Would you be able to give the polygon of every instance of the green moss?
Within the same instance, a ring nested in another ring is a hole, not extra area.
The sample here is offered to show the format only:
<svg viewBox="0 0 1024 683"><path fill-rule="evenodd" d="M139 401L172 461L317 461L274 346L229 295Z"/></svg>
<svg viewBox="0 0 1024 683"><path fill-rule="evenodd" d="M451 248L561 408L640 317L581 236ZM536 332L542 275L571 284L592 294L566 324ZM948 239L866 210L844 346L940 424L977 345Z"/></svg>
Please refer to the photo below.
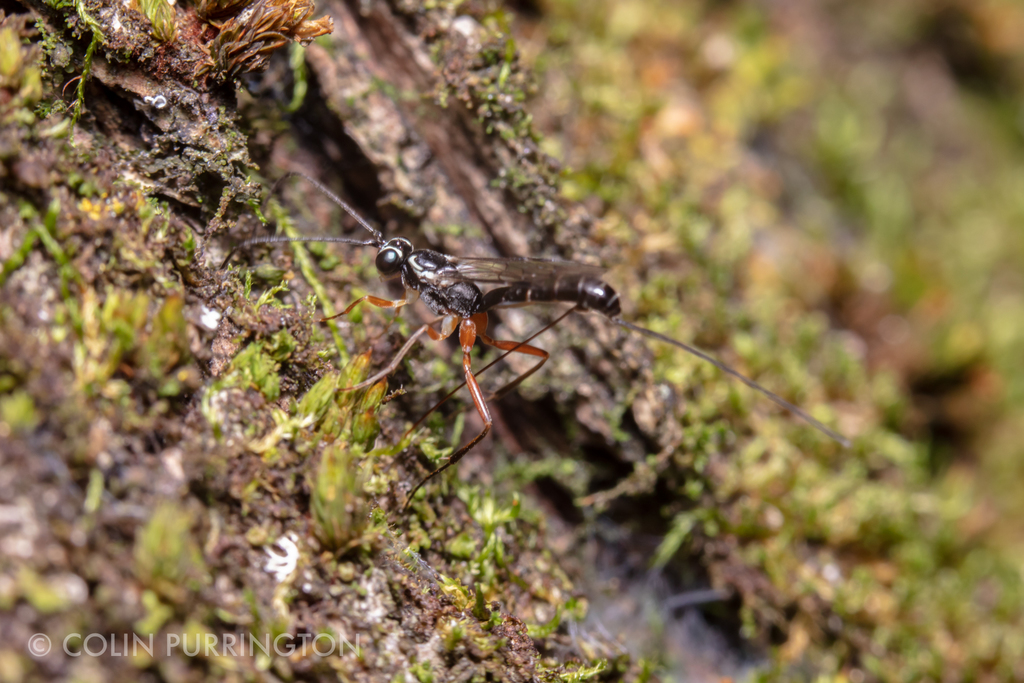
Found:
<svg viewBox="0 0 1024 683"><path fill-rule="evenodd" d="M555 614L546 624L532 625L528 627L528 632L531 637L536 639L540 639L549 637L558 629L562 622L563 614L561 605L557 605Z"/></svg>
<svg viewBox="0 0 1024 683"><path fill-rule="evenodd" d="M201 553L192 535L193 518L189 511L169 502L158 506L145 526L137 535L134 548L134 570L138 579L162 597L172 602L181 603L191 591L198 590L209 581L207 570Z"/></svg>
<svg viewBox="0 0 1024 683"><path fill-rule="evenodd" d="M594 664L587 666L581 664L573 665L569 665L565 667L566 671L558 673L558 680L568 683L575 683L590 680L597 676L606 670L609 664L606 661L602 660Z"/></svg>
<svg viewBox="0 0 1024 683"><path fill-rule="evenodd" d="M477 542L466 532L462 532L449 541L446 547L447 552L457 559L469 559L477 552Z"/></svg>
<svg viewBox="0 0 1024 683"><path fill-rule="evenodd" d="M174 40L177 34L177 24L174 6L166 0L137 0L142 13L149 19L152 25L152 35L158 42L166 43Z"/></svg>
<svg viewBox="0 0 1024 683"><path fill-rule="evenodd" d="M296 242L291 245L296 260L299 264L303 277L310 285L323 307L323 314L325 318L330 318L336 313L331 303L331 298L315 271L311 258L303 244ZM272 204L276 219L283 233L291 238L300 236L287 213L276 202ZM345 364L349 362L349 355L339 332L336 321L331 320L326 323L331 332L341 363Z"/></svg>
<svg viewBox="0 0 1024 683"><path fill-rule="evenodd" d="M83 510L90 515L96 512L100 509L102 503L103 495L106 490L105 485L105 479L101 470L97 468L91 468L89 475L89 481Z"/></svg>
<svg viewBox="0 0 1024 683"><path fill-rule="evenodd" d="M93 59L97 50L102 44L102 35L97 25L80 9L80 14L92 28L92 38L86 51L83 63L83 70L78 82L75 102L73 106L69 132L69 141L73 143L74 129L82 115L85 105L85 87L91 72ZM79 4L78 0L76 0L76 6L85 6Z"/></svg>
<svg viewBox="0 0 1024 683"><path fill-rule="evenodd" d="M261 392L270 401L276 400L280 395L280 378L278 372L280 366L268 355L264 352L262 344L252 343L234 357L231 364L231 369L237 372L244 382Z"/></svg>
<svg viewBox="0 0 1024 683"><path fill-rule="evenodd" d="M312 488L310 506L317 537L327 549L344 551L362 540L369 512L369 504L363 489L367 474L360 461L361 453L342 441L324 449Z"/></svg>
<svg viewBox="0 0 1024 683"><path fill-rule="evenodd" d="M56 581L49 581L33 572L30 568L22 566L17 574L17 587L19 591L29 603L34 608L45 614L50 614L65 611L74 603Z"/></svg>
<svg viewBox="0 0 1024 683"><path fill-rule="evenodd" d="M18 248L3 264L2 270L0 270L0 286L1 288L9 276L24 264L25 260L35 245L38 236L35 231L30 231L25 234L24 238Z"/></svg>
<svg viewBox="0 0 1024 683"><path fill-rule="evenodd" d="M289 47L289 64L292 70L292 74L294 82L292 98L286 109L288 112L295 112L300 109L305 99L308 89L308 78L305 59L305 49L304 45L297 43L292 43Z"/></svg>
<svg viewBox="0 0 1024 683"><path fill-rule="evenodd" d="M266 351L271 358L278 362L286 361L298 348L298 343L292 335L286 330L280 330L270 337L265 343L265 347Z"/></svg>
<svg viewBox="0 0 1024 683"><path fill-rule="evenodd" d="M174 609L162 602L156 592L148 589L142 592L141 601L145 611L145 616L134 623L134 630L141 635L156 634L174 615Z"/></svg>
<svg viewBox="0 0 1024 683"><path fill-rule="evenodd" d="M38 425L40 418L30 394L21 390L0 396L0 420L5 427L1 428L9 435L11 431L22 432L29 432Z"/></svg>
<svg viewBox="0 0 1024 683"><path fill-rule="evenodd" d="M420 683L433 683L434 678L430 662L418 662L410 667L409 671L416 679Z"/></svg>
<svg viewBox="0 0 1024 683"><path fill-rule="evenodd" d="M5 84L19 77L23 64L22 47L20 38L14 28L6 27L0 30L0 76Z"/></svg>
<svg viewBox="0 0 1024 683"><path fill-rule="evenodd" d="M76 371L78 385L91 395L101 393L104 385L118 369L122 359L136 344L138 334L145 323L150 300L143 292L135 294L116 289L106 292L106 298L101 307L98 293L90 289L83 294L80 313L81 329L76 345L77 362Z"/></svg>
<svg viewBox="0 0 1024 683"><path fill-rule="evenodd" d="M4 92L0 100L0 123L5 125L18 124L24 126L31 125L35 120L33 109L43 98L42 73L37 63L40 51L38 47L22 42L18 24L22 22L14 20L0 30L0 91Z"/></svg>
<svg viewBox="0 0 1024 683"><path fill-rule="evenodd" d="M171 370L186 363L190 357L188 334L188 326L183 315L184 301L180 296L173 295L166 298L151 322L151 330L141 345L138 364L155 380L161 384L159 391L160 395L169 396L176 395L182 391L182 377L178 376L166 377Z"/></svg>

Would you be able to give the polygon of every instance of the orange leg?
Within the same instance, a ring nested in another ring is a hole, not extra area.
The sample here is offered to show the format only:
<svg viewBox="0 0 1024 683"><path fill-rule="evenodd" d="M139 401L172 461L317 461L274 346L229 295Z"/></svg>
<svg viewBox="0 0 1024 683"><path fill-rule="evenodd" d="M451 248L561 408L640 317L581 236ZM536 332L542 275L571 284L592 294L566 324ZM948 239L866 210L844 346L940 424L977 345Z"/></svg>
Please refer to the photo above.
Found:
<svg viewBox="0 0 1024 683"><path fill-rule="evenodd" d="M455 464L487 435L492 425L492 419L482 391L471 369L471 352L477 336L485 331L487 326L487 313L479 313L468 319L462 319L459 325L459 338L463 353L463 365L466 381L475 406L484 424L482 431L470 441L451 455L445 463L427 475L423 480L418 483L410 493L403 508L407 509L413 498L420 488L433 478Z"/></svg>
<svg viewBox="0 0 1024 683"><path fill-rule="evenodd" d="M332 316L321 318L319 322L325 322L348 314L355 306L364 301L366 301L375 306L380 308L397 309L409 303L408 299L404 299L393 301L384 299L370 295L366 295L353 302L341 312Z"/></svg>
<svg viewBox="0 0 1024 683"><path fill-rule="evenodd" d="M428 324L424 324L413 333L389 364L380 371L362 382L352 386L339 388L338 391L353 391L371 386L394 371L419 337L426 333L433 337L437 334Z"/></svg>
<svg viewBox="0 0 1024 683"><path fill-rule="evenodd" d="M493 346L503 351L520 353L541 358L533 367L491 395L490 400L498 400L516 387L536 372L546 363L550 356L548 352L542 349L520 342L499 340L495 340L482 333L479 336L482 342L488 345Z"/></svg>
<svg viewBox="0 0 1024 683"><path fill-rule="evenodd" d="M413 333L388 365L378 373L355 385L337 389L341 391L351 391L368 387L385 377L396 369L403 358L409 351L417 339L425 333L435 340L442 339L450 335L454 329L454 324L448 319L452 316L445 316L441 328L449 330L443 337L428 324L423 325ZM349 313L355 306L365 300L376 307L397 309L411 302L408 297L402 300L392 301L383 299L370 295L366 295L353 302L340 313L320 320L321 323Z"/></svg>
<svg viewBox="0 0 1024 683"><path fill-rule="evenodd" d="M527 371L489 396L486 401L490 402L497 400L504 396L540 369L549 357L549 353L542 349L530 345L525 342L495 340L478 330L477 335L481 342L507 352L474 374L478 376L509 354L514 352L539 357L540 361ZM462 388L467 385L465 381L452 390L421 417L404 435L407 436L421 426L424 421ZM542 332L555 323L553 323L536 334ZM559 322L564 315L554 322Z"/></svg>

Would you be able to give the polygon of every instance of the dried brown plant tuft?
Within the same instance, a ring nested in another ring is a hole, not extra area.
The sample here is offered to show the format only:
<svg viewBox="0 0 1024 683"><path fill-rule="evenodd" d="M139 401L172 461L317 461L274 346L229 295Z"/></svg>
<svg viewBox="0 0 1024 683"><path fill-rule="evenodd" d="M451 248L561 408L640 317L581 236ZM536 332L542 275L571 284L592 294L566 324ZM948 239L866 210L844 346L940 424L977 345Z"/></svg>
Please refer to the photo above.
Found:
<svg viewBox="0 0 1024 683"><path fill-rule="evenodd" d="M329 16L314 20L310 19L315 9L312 0L257 0L233 16L226 16L244 4L236 0L207 0L198 8L201 15L221 30L210 46L211 62L200 68L197 77L214 70L224 78L232 78L243 73L264 69L271 53L293 40L306 44L317 37L331 33L333 29L333 21Z"/></svg>

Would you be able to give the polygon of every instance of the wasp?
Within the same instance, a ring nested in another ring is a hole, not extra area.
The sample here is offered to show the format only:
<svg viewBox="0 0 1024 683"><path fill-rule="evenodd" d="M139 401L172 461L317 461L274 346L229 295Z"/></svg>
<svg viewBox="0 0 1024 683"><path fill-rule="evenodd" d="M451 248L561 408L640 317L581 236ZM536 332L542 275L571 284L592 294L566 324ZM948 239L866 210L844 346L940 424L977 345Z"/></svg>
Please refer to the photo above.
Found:
<svg viewBox="0 0 1024 683"><path fill-rule="evenodd" d="M535 258L469 258L452 256L430 249L418 249L404 236L387 239L351 206L320 183L304 174L292 172L280 180L278 184L294 174L304 178L354 219L371 237L363 240L337 236L263 236L249 238L231 250L224 262L225 266L237 250L253 245L288 242L335 242L376 248L375 267L383 280L400 279L406 295L396 301L367 294L353 302L341 312L322 321L346 315L362 302L393 311L420 301L439 318L416 329L386 367L363 382L341 390L354 390L368 387L394 371L417 340L425 334L437 342L458 333L465 380L429 411L418 424L463 386L467 386L483 425L480 432L420 481L408 495L404 509L425 484L455 464L488 434L493 424L488 402L475 376L513 352L540 358L539 362L491 397L499 398L541 368L551 354L528 343L573 312L597 312L622 328L683 350L707 362L756 391L847 448L850 441L798 407L700 349L622 319L619 294L603 279L604 268L579 263ZM502 308L561 302L574 305L524 341L497 340L487 335L489 311ZM474 373L470 354L477 340L506 352L486 367Z"/></svg>

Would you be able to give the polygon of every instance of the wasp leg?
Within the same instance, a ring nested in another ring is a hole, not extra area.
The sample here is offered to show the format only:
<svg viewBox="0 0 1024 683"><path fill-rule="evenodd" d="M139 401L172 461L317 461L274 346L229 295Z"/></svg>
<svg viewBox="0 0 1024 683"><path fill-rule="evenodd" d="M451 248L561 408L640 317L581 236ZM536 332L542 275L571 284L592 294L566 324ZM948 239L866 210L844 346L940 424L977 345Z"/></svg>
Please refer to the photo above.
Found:
<svg viewBox="0 0 1024 683"><path fill-rule="evenodd" d="M422 334L426 333L434 340L439 340L451 335L459 319L446 316L442 321L442 331L439 333L432 328L432 323L424 324L413 333L389 364L379 372L360 383L347 387L339 388L338 391L351 391L368 387L385 377L396 369L404 356L409 352L415 342ZM397 301L390 301L367 295L350 304L344 311L330 318L321 319L321 322L346 314L351 311L353 307L364 300L368 300L371 304L384 308L397 308L411 302L408 298Z"/></svg>
<svg viewBox="0 0 1024 683"><path fill-rule="evenodd" d="M499 389L490 396L488 400L496 401L519 385L542 367L551 356L547 351L522 342L495 340L484 334L479 334L481 341L486 344L510 353L514 352L539 357L541 360L528 370L520 375L515 379Z"/></svg>
<svg viewBox="0 0 1024 683"><path fill-rule="evenodd" d="M327 317L321 318L318 322L326 322L348 314L355 306L364 301L368 302L376 307L390 309L397 309L409 303L408 299L395 300L395 301L383 299L372 295L366 295L354 301L340 313Z"/></svg>
<svg viewBox="0 0 1024 683"><path fill-rule="evenodd" d="M543 360L526 372L491 394L487 399L490 402L500 399L538 370L545 363L549 356L546 351L526 344L541 334L554 327L571 313L576 311L579 307L572 307L521 342L512 342L500 341L501 347L487 336L486 340L483 335L479 335L483 342L506 351L474 374L478 377L499 362L512 353L519 352L523 346L532 350L521 352L529 355L543 356ZM425 420L467 384L463 381L432 407L405 433L404 438L421 426Z"/></svg>
<svg viewBox="0 0 1024 683"><path fill-rule="evenodd" d="M352 391L368 387L374 384L394 371L419 337L426 333L432 337L437 333L431 328L430 324L424 324L413 333L392 360L380 371L362 382L352 386L339 388L338 391Z"/></svg>
<svg viewBox="0 0 1024 683"><path fill-rule="evenodd" d="M389 364L376 374L357 384L349 387L339 388L338 391L351 391L368 387L387 376L397 368L403 358L409 351L418 338L426 333L435 341L444 339L451 335L459 319L447 315L442 322L442 330L438 332L432 328L432 323L424 324L413 333Z"/></svg>
<svg viewBox="0 0 1024 683"><path fill-rule="evenodd" d="M406 500L403 511L407 509L413 498L420 488L429 481L450 467L458 463L461 458L481 441L490 431L492 424L492 419L482 391L471 369L471 352L478 334L478 328L482 332L487 327L487 313L479 313L468 319L462 319L459 326L459 338L463 353L463 365L466 381L466 385L469 389L475 406L483 422L483 428L480 433L450 456L445 463L430 473L413 488Z"/></svg>
<svg viewBox="0 0 1024 683"><path fill-rule="evenodd" d="M512 353L521 353L534 356L541 357L540 361L527 371L520 375L514 380L492 393L486 398L486 402L492 402L501 398L540 369L550 356L545 350L520 342L495 340L478 333L479 337L483 343L493 346L507 352L475 373L477 377L506 356ZM436 411L466 385L465 380L452 390L419 418L415 424L406 431L405 437L420 427L426 419Z"/></svg>

